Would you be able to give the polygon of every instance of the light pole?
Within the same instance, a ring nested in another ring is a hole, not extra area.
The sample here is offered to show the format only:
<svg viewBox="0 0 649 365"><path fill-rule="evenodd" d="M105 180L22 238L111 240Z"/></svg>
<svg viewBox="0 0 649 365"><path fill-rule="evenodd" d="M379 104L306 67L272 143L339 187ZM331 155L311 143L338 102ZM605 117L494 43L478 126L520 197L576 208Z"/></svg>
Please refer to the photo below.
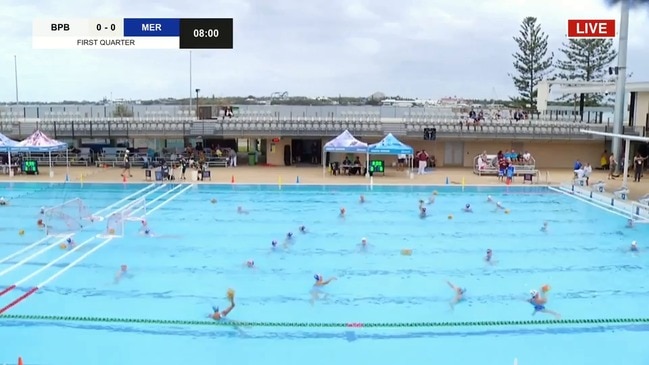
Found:
<svg viewBox="0 0 649 365"><path fill-rule="evenodd" d="M196 88L198 89L195 89L196 95L196 116L198 119L199 115L199 95L200 89Z"/></svg>
<svg viewBox="0 0 649 365"><path fill-rule="evenodd" d="M192 51L189 51L189 112L191 113L192 109L193 111L192 104L192 84L193 80L192 73Z"/></svg>
<svg viewBox="0 0 649 365"><path fill-rule="evenodd" d="M627 61L629 22L630 4L631 0L620 0L621 9L619 38L618 61L617 73L616 90L614 115L613 134L618 135L622 134L626 108L625 99L626 93ZM621 161L621 137L613 137L612 142L611 151L614 155L617 161ZM618 163L614 169L619 173ZM624 161L625 168L629 161ZM625 155L629 153L629 151L625 151Z"/></svg>

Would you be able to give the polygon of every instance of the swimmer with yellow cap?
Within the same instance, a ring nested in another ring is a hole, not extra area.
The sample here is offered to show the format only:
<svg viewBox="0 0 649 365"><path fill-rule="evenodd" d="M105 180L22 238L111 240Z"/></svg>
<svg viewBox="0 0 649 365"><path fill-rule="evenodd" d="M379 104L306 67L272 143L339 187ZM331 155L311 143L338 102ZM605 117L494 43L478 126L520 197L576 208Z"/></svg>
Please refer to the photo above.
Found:
<svg viewBox="0 0 649 365"><path fill-rule="evenodd" d="M227 308L222 311L219 311L219 307L215 306L212 306L213 313L211 313L208 317L213 319L216 320L220 320L225 319L229 313L233 310L235 306L234 295L234 291L232 290L228 290L228 299L230 303L230 304Z"/></svg>

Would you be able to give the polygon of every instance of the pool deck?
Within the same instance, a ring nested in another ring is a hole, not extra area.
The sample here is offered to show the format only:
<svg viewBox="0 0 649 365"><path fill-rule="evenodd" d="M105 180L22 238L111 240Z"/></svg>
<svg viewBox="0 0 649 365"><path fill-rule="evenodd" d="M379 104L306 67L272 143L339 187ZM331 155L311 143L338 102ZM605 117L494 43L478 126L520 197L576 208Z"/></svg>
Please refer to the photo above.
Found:
<svg viewBox="0 0 649 365"><path fill-rule="evenodd" d="M364 185L368 183L364 177L323 175L321 167L256 167L242 166L234 168L213 168L209 171L213 174L211 181L199 182L200 184L221 183L231 183L233 178L235 183L250 184L282 184L286 185L295 184L298 178L300 183L307 184L350 185ZM461 168L441 168L422 176L415 175L412 179L404 172L398 172L393 169L387 169L385 176L379 174L373 178L375 185L445 185L448 177L449 184L460 185L464 179L465 185L489 185L498 186L503 184L497 181L496 176L476 176L471 169ZM83 182L122 183L121 168L70 167L70 182ZM31 182L64 182L66 177L66 167L55 167L54 176L50 177L47 168L41 168L41 175L35 176L28 176L24 175L12 177L5 175L0 175L0 181ZM572 180L573 171L569 169L542 170L536 185L558 185ZM601 180L607 183L606 191L613 191L619 188L623 182L621 177L614 180L607 180L607 171L594 171L590 182L595 182ZM649 182L634 183L631 176L629 179L630 199L637 199L649 193ZM133 177L127 179L127 183L146 183L144 169L137 168L132 170ZM521 185L523 178L517 178L513 185Z"/></svg>

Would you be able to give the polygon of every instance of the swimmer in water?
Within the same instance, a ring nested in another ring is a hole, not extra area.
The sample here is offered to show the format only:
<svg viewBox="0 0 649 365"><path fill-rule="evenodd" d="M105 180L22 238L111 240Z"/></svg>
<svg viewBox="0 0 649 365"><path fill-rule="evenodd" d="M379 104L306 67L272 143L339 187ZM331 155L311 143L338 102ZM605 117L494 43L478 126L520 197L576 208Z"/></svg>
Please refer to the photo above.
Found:
<svg viewBox="0 0 649 365"><path fill-rule="evenodd" d="M634 228L634 220L632 219L628 219L625 228Z"/></svg>
<svg viewBox="0 0 649 365"><path fill-rule="evenodd" d="M490 194L487 198L487 202L488 202L492 203L493 201L492 195L491 197Z"/></svg>
<svg viewBox="0 0 649 365"><path fill-rule="evenodd" d="M418 206L420 210L423 208L425 203L423 202L425 201L420 199L418 202Z"/></svg>
<svg viewBox="0 0 649 365"><path fill-rule="evenodd" d="M633 240L635 241L632 241L630 246L629 251L634 252L639 252L639 247L638 249L637 241Z"/></svg>
<svg viewBox="0 0 649 365"><path fill-rule="evenodd" d="M305 226L303 225L299 227L300 234L301 233L307 233L307 230Z"/></svg>
<svg viewBox="0 0 649 365"><path fill-rule="evenodd" d="M120 270L116 273L115 278L115 283L117 283L123 278L128 275L128 269L127 265L123 264L120 266Z"/></svg>
<svg viewBox="0 0 649 365"><path fill-rule="evenodd" d="M241 206L238 206L237 209L237 213L240 214L248 214L250 213Z"/></svg>
<svg viewBox="0 0 649 365"><path fill-rule="evenodd" d="M419 210L419 217L423 219L424 217L425 219L427 215L427 211L425 207L420 207Z"/></svg>
<svg viewBox="0 0 649 365"><path fill-rule="evenodd" d="M254 260L250 259L251 260L247 260L244 264L244 266L250 269L254 269L256 268Z"/></svg>
<svg viewBox="0 0 649 365"><path fill-rule="evenodd" d="M525 301L534 306L534 312L531 314L534 315L538 312L553 315L556 319L560 319L560 315L556 312L546 309L545 305L546 305L548 300L544 291L542 289L538 291L534 289L530 291L531 298Z"/></svg>
<svg viewBox="0 0 649 365"><path fill-rule="evenodd" d="M487 249L485 258L483 259L488 263L492 263L492 259L493 253L491 249Z"/></svg>
<svg viewBox="0 0 649 365"><path fill-rule="evenodd" d="M273 247L270 249L274 250L277 249L277 248L278 243L277 240L273 240L271 243L271 247Z"/></svg>
<svg viewBox="0 0 649 365"><path fill-rule="evenodd" d="M451 308L454 308L456 304L457 304L464 300L464 294L466 293L466 289L458 287L449 281L447 281L447 283L452 290L453 290L455 294L453 298L450 303Z"/></svg>
<svg viewBox="0 0 649 365"><path fill-rule="evenodd" d="M358 247L362 250L366 250L368 247L368 241L366 237L362 237L360 243L359 242Z"/></svg>
<svg viewBox="0 0 649 365"><path fill-rule="evenodd" d="M542 232L548 232L548 222L546 221L544 221L542 226L540 230Z"/></svg>
<svg viewBox="0 0 649 365"><path fill-rule="evenodd" d="M7 199L6 201L4 197L0 197L0 206L5 206L9 203L8 202Z"/></svg>
<svg viewBox="0 0 649 365"><path fill-rule="evenodd" d="M496 205L497 210L499 209L503 210L505 209L501 202L497 202Z"/></svg>
<svg viewBox="0 0 649 365"><path fill-rule="evenodd" d="M45 207L41 207L40 209L40 213L38 214L43 215L45 214L45 209L46 209Z"/></svg>
<svg viewBox="0 0 649 365"><path fill-rule="evenodd" d="M346 209L343 207L341 207L339 211L339 217L344 218L346 213Z"/></svg>
<svg viewBox="0 0 649 365"><path fill-rule="evenodd" d="M42 219L38 219L37 222L37 226L39 229L43 229L47 227L43 220Z"/></svg>
<svg viewBox="0 0 649 365"><path fill-rule="evenodd" d="M67 243L67 247L70 249L74 248L76 245L76 244L71 238L67 238L66 243Z"/></svg>
<svg viewBox="0 0 649 365"><path fill-rule="evenodd" d="M428 199L428 204L431 205L429 204L434 204L435 202L435 195L433 194L432 193Z"/></svg>
<svg viewBox="0 0 649 365"><path fill-rule="evenodd" d="M141 220L141 222L140 233L146 236L151 236L153 235L151 230L149 226L148 227L148 222L145 220Z"/></svg>
<svg viewBox="0 0 649 365"><path fill-rule="evenodd" d="M323 276L319 274L316 274L315 273L314 278L316 281L314 285L314 287L322 287L327 285L333 281L338 279L336 277L332 277L326 280L324 280Z"/></svg>
<svg viewBox="0 0 649 365"><path fill-rule="evenodd" d="M365 203L366 200L365 199L364 195L360 195L359 202L361 203Z"/></svg>
<svg viewBox="0 0 649 365"><path fill-rule="evenodd" d="M235 305L234 299L234 295L231 295L229 298L230 303L229 307L222 311L219 311L219 308L215 306L212 306L213 313L208 316L208 317L213 319L215 320L219 320L223 319L234 309Z"/></svg>
<svg viewBox="0 0 649 365"><path fill-rule="evenodd" d="M471 205L467 203L463 209L464 212L471 213L473 212Z"/></svg>

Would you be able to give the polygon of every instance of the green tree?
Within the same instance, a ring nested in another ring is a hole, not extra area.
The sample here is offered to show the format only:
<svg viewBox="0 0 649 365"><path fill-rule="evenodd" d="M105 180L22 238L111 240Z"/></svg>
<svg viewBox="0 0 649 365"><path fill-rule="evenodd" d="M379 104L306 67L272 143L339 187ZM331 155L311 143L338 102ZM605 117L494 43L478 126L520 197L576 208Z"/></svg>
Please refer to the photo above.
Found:
<svg viewBox="0 0 649 365"><path fill-rule="evenodd" d="M116 106L116 107L112 114L113 114L113 117L118 118L124 118L133 117L133 113L131 108L124 104L120 104Z"/></svg>
<svg viewBox="0 0 649 365"><path fill-rule="evenodd" d="M604 81L608 72L608 68L617 56L617 51L613 48L613 39L569 39L560 50L563 56L562 59L557 60L556 67L559 71L557 77L564 80L569 80L590 82L597 81ZM596 106L601 104L604 99L604 94L583 94L579 96L581 104L585 106ZM575 95L564 95L563 100L570 99L576 104Z"/></svg>
<svg viewBox="0 0 649 365"><path fill-rule="evenodd" d="M537 22L537 18L533 17L527 17L523 19L520 28L519 35L512 38L516 43L518 48L517 52L513 54L514 59L513 66L515 72L510 75L519 94L518 98L512 98L512 100L523 105L529 105L532 109L536 109L536 99L537 93L535 89L538 83L545 77L552 72L554 55L553 53L548 54L548 35L542 31L541 25Z"/></svg>

